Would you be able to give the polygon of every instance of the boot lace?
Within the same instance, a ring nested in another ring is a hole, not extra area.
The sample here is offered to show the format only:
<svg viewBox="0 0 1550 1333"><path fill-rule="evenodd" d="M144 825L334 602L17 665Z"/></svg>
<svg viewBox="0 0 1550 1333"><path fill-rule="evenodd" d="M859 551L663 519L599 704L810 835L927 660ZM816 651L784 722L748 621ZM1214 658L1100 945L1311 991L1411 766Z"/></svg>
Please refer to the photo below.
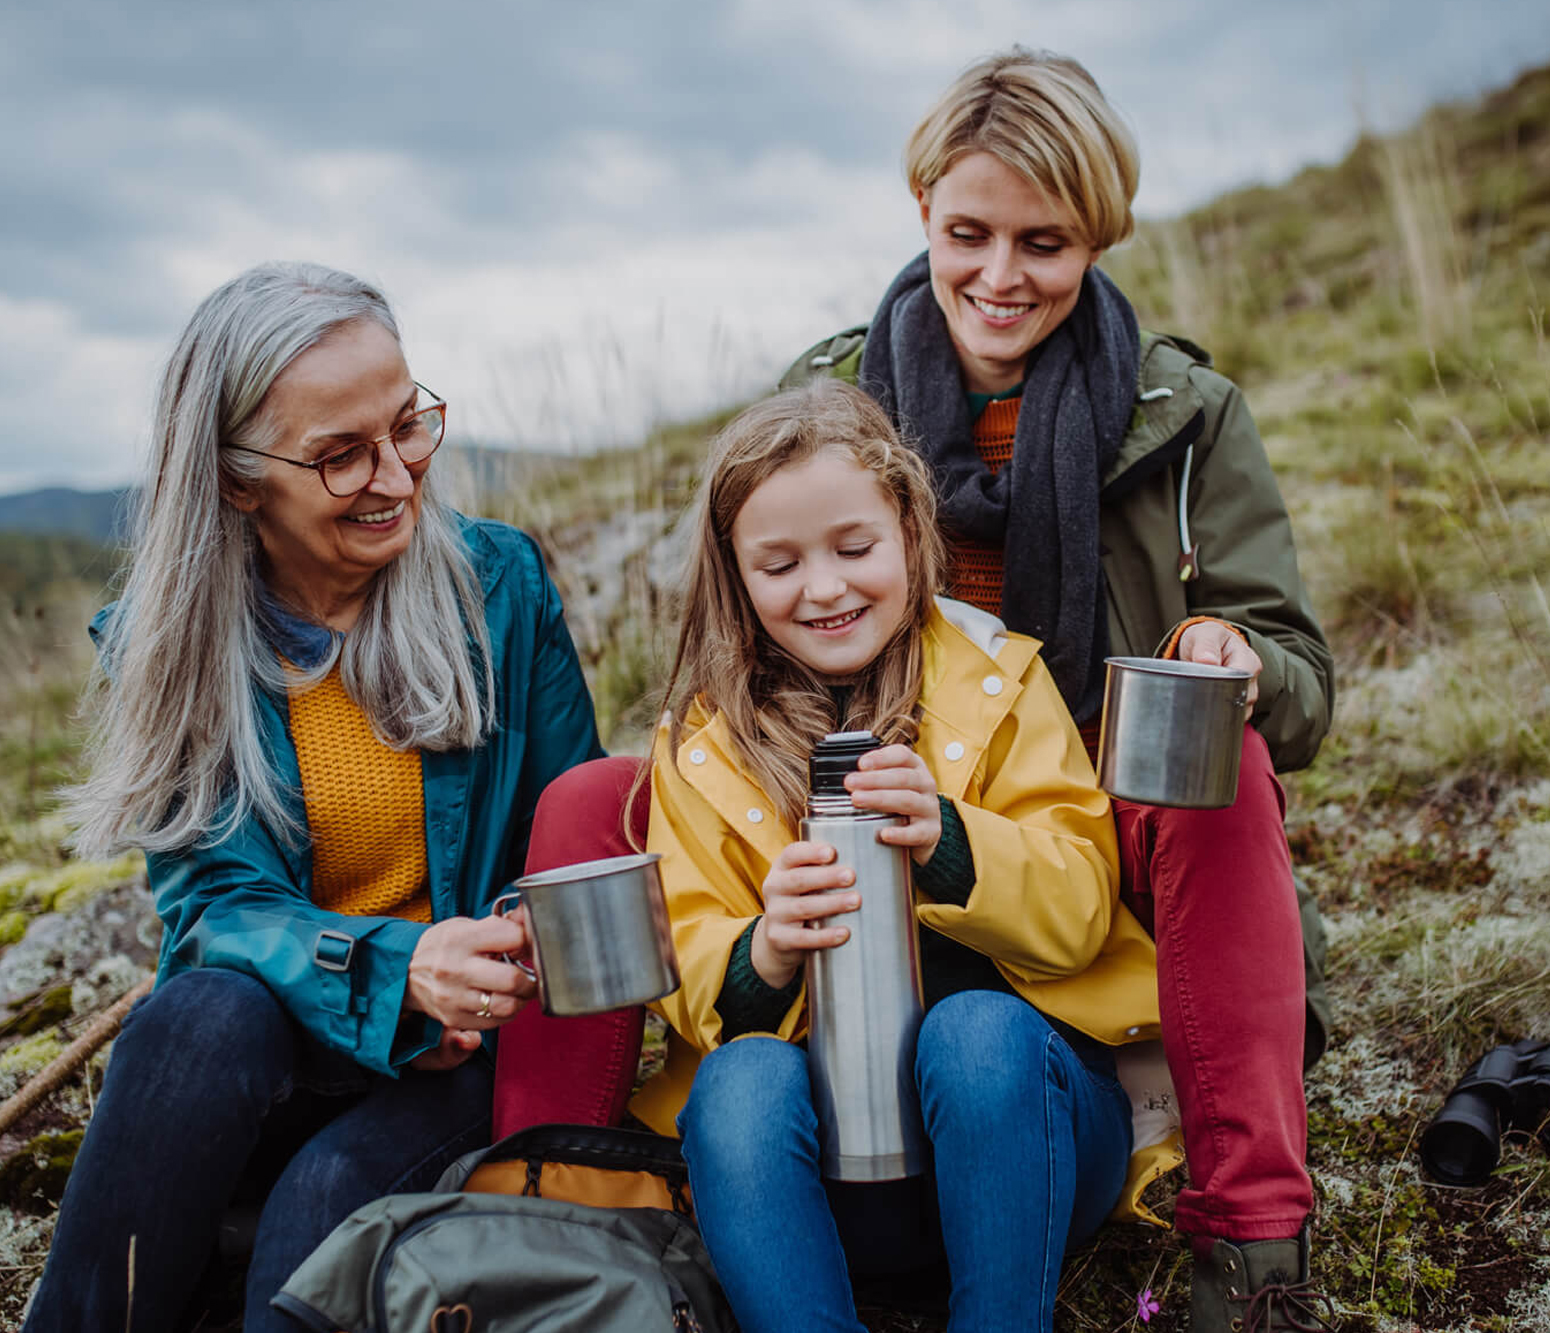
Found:
<svg viewBox="0 0 1550 1333"><path fill-rule="evenodd" d="M1310 1280L1294 1283L1269 1282L1250 1296L1236 1298L1249 1303L1241 1326L1246 1333L1337 1333L1331 1321L1336 1313L1330 1297L1313 1290Z"/></svg>

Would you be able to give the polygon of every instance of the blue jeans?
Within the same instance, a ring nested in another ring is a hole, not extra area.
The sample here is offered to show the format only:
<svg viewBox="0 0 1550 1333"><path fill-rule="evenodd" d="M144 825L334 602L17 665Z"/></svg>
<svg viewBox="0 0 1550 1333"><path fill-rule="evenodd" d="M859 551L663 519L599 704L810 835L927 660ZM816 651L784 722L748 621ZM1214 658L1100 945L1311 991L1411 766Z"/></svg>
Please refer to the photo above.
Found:
<svg viewBox="0 0 1550 1333"><path fill-rule="evenodd" d="M102 1091L65 1192L45 1272L24 1333L131 1329L166 1333L179 1327L214 1245L221 1217L254 1164L268 1158L278 1175L263 1205L247 1280L245 1326L249 1333L292 1333L300 1326L267 1304L296 1267L353 1209L385 1193L429 1189L451 1160L489 1141L493 1072L480 1052L454 1071L381 1077L306 1037L262 983L229 969L209 968L178 974L131 1010L113 1051ZM132 1324L127 1289L131 1238L135 1249Z"/></svg>
<svg viewBox="0 0 1550 1333"><path fill-rule="evenodd" d="M865 1333L855 1311L849 1274L903 1269L945 1257L952 1278L950 1330L1050 1330L1062 1257L1068 1245L1091 1234L1112 1209L1125 1179L1131 1144L1130 1104L1101 1055L1090 1069L1036 1009L1013 995L967 990L945 998L928 1012L920 1030L915 1067L926 1131L932 1147L936 1210L927 1185L827 1185L820 1178L818 1128L804 1049L772 1038L749 1037L715 1049L702 1062L679 1124L699 1225L743 1333L796 1329Z"/></svg>

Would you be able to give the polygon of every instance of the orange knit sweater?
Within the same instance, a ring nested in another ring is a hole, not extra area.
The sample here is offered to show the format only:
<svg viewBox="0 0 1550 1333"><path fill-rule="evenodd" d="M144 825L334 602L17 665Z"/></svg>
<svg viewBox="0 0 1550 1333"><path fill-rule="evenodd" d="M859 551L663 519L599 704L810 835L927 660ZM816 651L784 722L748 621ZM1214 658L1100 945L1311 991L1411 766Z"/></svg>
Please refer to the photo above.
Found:
<svg viewBox="0 0 1550 1333"><path fill-rule="evenodd" d="M337 664L324 681L304 692L291 691L289 702L291 731L297 754L312 845L314 902L328 909L351 915L392 915L419 922L431 921L420 752L392 750L375 735L366 716L345 691Z"/></svg>
<svg viewBox="0 0 1550 1333"><path fill-rule="evenodd" d="M946 536L949 550L949 594L993 614L1000 614L1004 559L1004 546L971 541L947 532ZM1017 422L1022 399L1018 397L991 401L973 424L973 439L980 456L993 474L1012 459Z"/></svg>

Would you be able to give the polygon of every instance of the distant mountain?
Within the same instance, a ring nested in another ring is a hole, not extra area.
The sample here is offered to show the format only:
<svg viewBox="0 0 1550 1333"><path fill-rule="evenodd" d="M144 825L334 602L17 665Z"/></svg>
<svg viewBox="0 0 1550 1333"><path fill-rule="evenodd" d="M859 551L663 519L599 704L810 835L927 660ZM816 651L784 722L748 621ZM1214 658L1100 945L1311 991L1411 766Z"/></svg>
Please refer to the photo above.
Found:
<svg viewBox="0 0 1550 1333"><path fill-rule="evenodd" d="M127 536L129 507L135 488L127 487L104 491L84 491L66 487L53 487L0 496L0 533L80 537L102 545L121 545ZM571 456L467 444L449 445L445 451L449 462L455 457L466 488L470 483L475 496L493 491L500 492L527 485L533 477L575 465Z"/></svg>
<svg viewBox="0 0 1550 1333"><path fill-rule="evenodd" d="M38 535L81 537L102 545L119 544L124 534L131 488L89 492L63 487L52 487L16 494L0 496L0 532L24 533Z"/></svg>

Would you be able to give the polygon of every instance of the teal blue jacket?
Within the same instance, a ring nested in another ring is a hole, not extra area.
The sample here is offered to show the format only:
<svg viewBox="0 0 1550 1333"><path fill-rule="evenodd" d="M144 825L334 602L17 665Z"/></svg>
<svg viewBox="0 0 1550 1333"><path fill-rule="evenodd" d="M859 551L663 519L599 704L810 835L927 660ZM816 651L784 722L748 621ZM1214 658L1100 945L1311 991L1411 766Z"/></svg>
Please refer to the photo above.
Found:
<svg viewBox="0 0 1550 1333"><path fill-rule="evenodd" d="M163 930L158 981L195 967L225 966L260 979L311 1036L376 1071L392 1073L439 1040L441 1026L423 1015L402 1011L409 959L426 926L393 917L345 915L321 909L312 902L312 857L309 843L289 843L255 815L219 844L149 856L149 876ZM531 538L508 525L464 519L463 540L483 589L495 681L496 728L478 749L422 754L426 846L434 920L483 914L524 863L534 807L545 784L574 765L602 754L591 701L553 583ZM284 697L260 693L260 723L299 827L306 827L300 775Z"/></svg>

